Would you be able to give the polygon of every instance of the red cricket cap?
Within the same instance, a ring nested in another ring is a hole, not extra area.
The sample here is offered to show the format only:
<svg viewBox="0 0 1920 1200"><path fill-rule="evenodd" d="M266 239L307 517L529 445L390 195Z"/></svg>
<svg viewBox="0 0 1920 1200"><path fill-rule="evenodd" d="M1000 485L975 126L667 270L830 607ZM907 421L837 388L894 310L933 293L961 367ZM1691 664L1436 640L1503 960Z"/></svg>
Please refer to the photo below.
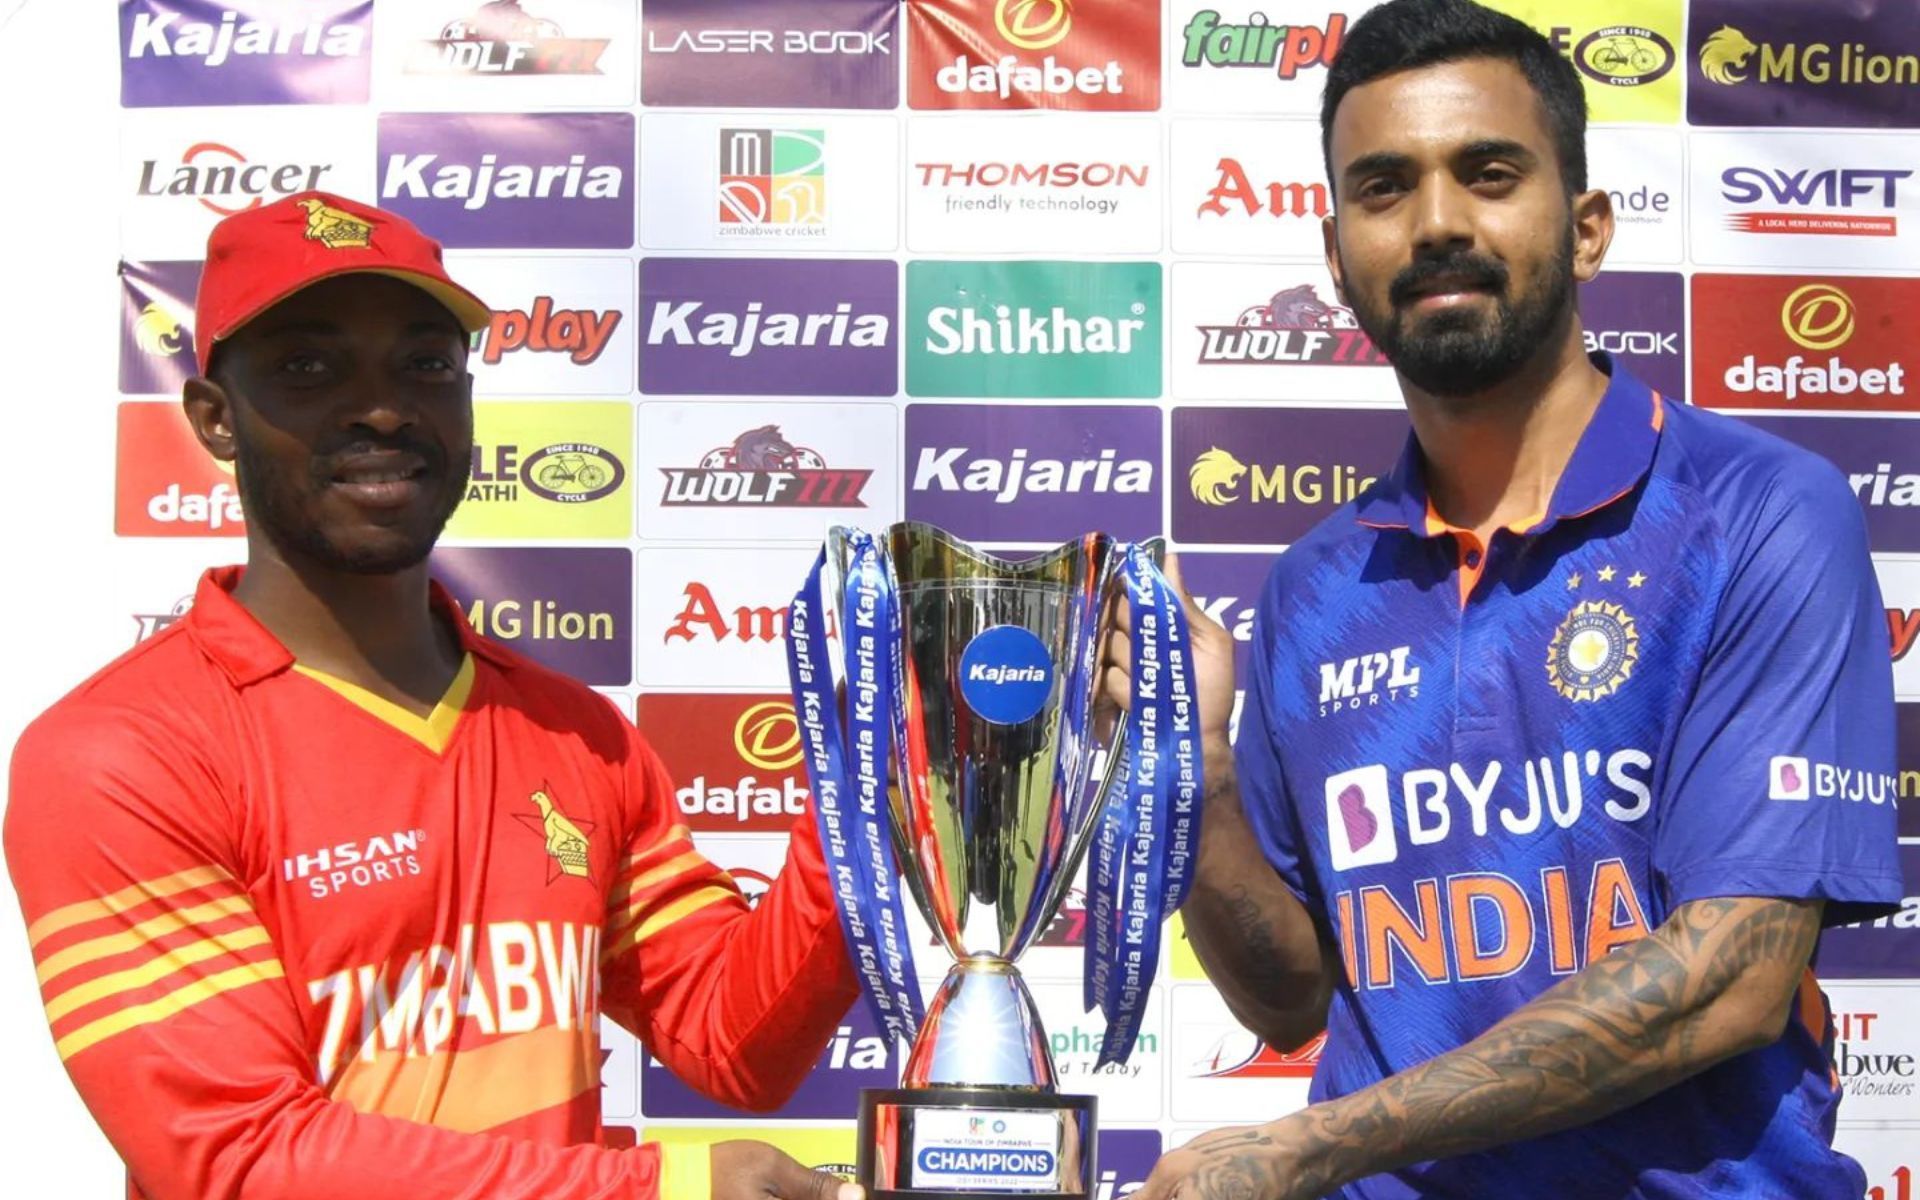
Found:
<svg viewBox="0 0 1920 1200"><path fill-rule="evenodd" d="M211 232L196 303L195 349L200 371L206 371L214 343L228 337L276 303L317 282L345 274L366 273L395 277L423 289L446 307L469 333L485 328L492 318L488 305L450 279L443 265L441 246L403 218L329 193L309 191L224 218Z"/></svg>

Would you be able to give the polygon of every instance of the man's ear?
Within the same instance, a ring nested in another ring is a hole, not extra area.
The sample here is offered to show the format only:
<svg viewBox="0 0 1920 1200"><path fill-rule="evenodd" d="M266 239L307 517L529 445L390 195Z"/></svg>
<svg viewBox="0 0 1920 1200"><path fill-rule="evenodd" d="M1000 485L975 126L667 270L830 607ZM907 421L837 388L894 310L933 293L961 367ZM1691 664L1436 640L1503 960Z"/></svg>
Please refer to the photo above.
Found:
<svg viewBox="0 0 1920 1200"><path fill-rule="evenodd" d="M236 457L232 415L232 400L224 386L209 377L196 376L187 380L183 388L182 405L185 416L197 439L214 459L224 463L232 463Z"/></svg>
<svg viewBox="0 0 1920 1200"><path fill-rule="evenodd" d="M1615 218L1609 194L1603 189L1592 189L1574 198L1572 209L1575 239L1573 273L1578 282L1589 282L1598 275L1615 233Z"/></svg>

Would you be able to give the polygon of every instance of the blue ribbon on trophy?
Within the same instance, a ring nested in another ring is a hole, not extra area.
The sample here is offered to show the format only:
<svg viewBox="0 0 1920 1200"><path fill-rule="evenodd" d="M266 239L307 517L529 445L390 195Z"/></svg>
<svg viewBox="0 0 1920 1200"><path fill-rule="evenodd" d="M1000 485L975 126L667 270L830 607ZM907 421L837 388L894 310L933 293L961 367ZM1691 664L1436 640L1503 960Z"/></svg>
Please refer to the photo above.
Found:
<svg viewBox="0 0 1920 1200"><path fill-rule="evenodd" d="M1086 1009L1100 1008L1109 1023L1095 1067L1126 1062L1135 1044L1158 963L1162 922L1182 903L1191 884L1198 843L1201 806L1201 756L1189 626L1180 597L1143 546L1127 545L1122 576L1130 608L1131 701L1125 745L1092 847L1088 870L1088 908L1083 997Z"/></svg>
<svg viewBox="0 0 1920 1200"><path fill-rule="evenodd" d="M923 1012L909 945L901 887L888 820L888 770L896 734L894 694L900 683L898 594L879 545L871 535L853 530L839 611L846 696L846 728L843 734L832 669L818 624L825 619L821 579L828 552L823 548L788 612L787 651L799 729L814 790L814 811L844 933L863 992L890 1044L912 1041Z"/></svg>

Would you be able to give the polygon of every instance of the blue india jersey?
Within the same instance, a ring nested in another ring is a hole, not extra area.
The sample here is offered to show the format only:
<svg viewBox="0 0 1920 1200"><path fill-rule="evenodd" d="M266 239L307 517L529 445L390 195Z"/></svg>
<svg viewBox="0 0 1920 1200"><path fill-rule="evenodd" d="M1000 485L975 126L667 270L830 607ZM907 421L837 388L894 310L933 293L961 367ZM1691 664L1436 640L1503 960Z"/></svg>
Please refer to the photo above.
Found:
<svg viewBox="0 0 1920 1200"><path fill-rule="evenodd" d="M1896 858L1894 708L1886 628L1860 510L1845 479L1823 459L1732 420L1659 396L1601 356L1612 380L1543 514L1482 544L1446 525L1428 502L1413 441L1395 471L1287 550L1260 600L1236 753L1243 801L1270 863L1337 942L1345 965L1311 1099L1341 1097L1459 1046L1595 959L1652 931L1681 903L1718 895L1824 899L1827 925L1881 915L1904 895ZM1676 1200L1710 1197L1859 1198L1864 1174L1830 1145L1838 1103L1826 1003L1810 973L1784 1037L1603 1120L1550 1136L1366 1179L1343 1191L1346 1198L1571 1196Z"/></svg>

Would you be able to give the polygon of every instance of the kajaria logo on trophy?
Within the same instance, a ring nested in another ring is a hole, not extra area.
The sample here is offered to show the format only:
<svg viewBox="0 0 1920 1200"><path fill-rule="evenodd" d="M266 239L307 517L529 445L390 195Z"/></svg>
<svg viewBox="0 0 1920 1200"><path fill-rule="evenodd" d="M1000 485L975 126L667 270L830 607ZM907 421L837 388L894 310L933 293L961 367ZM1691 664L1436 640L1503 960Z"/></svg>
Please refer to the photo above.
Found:
<svg viewBox="0 0 1920 1200"><path fill-rule="evenodd" d="M909 105L913 109L1042 108L1100 111L1150 111L1159 108L1160 5L1126 0L925 0L907 7L909 30Z"/></svg>

